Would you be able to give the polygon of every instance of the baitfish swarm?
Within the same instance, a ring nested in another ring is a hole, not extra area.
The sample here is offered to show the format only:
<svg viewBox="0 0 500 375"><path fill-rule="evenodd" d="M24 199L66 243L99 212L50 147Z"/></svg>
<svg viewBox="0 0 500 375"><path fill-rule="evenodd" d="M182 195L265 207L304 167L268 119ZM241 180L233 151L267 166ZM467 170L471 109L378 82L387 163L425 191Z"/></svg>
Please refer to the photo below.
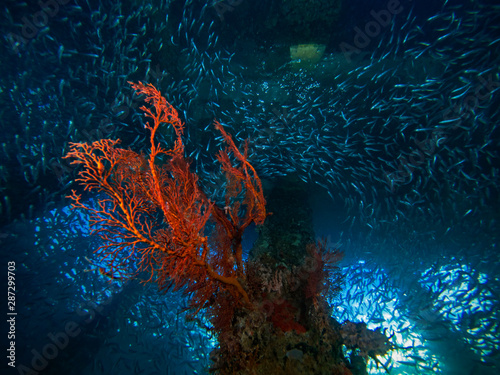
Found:
<svg viewBox="0 0 500 375"><path fill-rule="evenodd" d="M54 283L75 283L60 292L61 300L75 294L99 302L103 278L120 284L123 271L112 273L83 253L73 260L66 250L101 246L87 239L85 215L68 214L63 199L74 186L77 169L64 158L71 144L121 138L123 147L138 153L149 147L138 100L125 82L129 80L151 82L165 94L187 124L182 142L204 190L215 203L224 204L225 180L218 174L214 156L225 140L211 125L216 117L237 143L249 139L249 159L266 186L284 175L307 185L311 199L322 209L317 224L335 245L344 249L348 287L337 320L376 322L400 346L414 345L410 356L398 357L407 372L444 371L452 365L445 349L461 355L453 370L496 371L499 331L497 323L498 284L499 116L499 6L486 0L461 5L448 0L430 2L392 1L379 2L301 1L128 1L112 4L97 0L39 2L10 1L2 5L0 58L0 224L11 225L0 232L0 240L32 241L30 245L11 247L18 253L31 285L42 285L48 291L26 291L30 315L39 312L41 322L63 303L46 295L58 291ZM121 319L116 328L130 334L124 342L134 342L134 323L149 315L143 308L151 301L153 328L163 316L173 327L165 339L173 348L165 358L155 357L155 364L177 361L187 368L194 364L180 359L184 350L172 314L167 315L161 297L147 295L131 309L131 317ZM286 358L300 363L307 351L291 347ZM91 371L107 370L104 352L99 353ZM161 128L156 137L169 146L173 131ZM32 265L27 252L31 245L37 248ZM113 354L124 350L113 337ZM308 61L297 53L317 53ZM373 372L384 370L370 359ZM192 355L208 361L200 349ZM180 337L198 342L187 332ZM38 327L31 325L26 331L35 332ZM292 223L303 229L303 220ZM98 204L94 197L87 204Z"/></svg>

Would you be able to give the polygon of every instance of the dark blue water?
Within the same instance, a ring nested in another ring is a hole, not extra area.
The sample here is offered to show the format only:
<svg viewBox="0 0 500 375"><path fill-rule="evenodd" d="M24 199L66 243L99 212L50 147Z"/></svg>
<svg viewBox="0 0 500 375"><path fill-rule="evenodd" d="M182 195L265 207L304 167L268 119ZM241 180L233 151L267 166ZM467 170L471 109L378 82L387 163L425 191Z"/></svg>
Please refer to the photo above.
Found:
<svg viewBox="0 0 500 375"><path fill-rule="evenodd" d="M146 152L149 146L139 102L126 81L145 81L156 85L186 121L185 148L203 187L214 200L223 204L224 186L214 156L223 143L211 123L217 118L239 143L249 138L249 158L269 192L280 176L293 177L307 192L316 236L343 250L346 280L341 297L332 301L335 319L365 322L384 331L396 348L380 362L391 364L392 373L495 374L499 366L499 258L498 254L500 163L499 99L500 7L493 1L227 1L127 1L114 3L92 0L38 2L8 1L1 5L0 96L0 243L3 268L15 262L15 324L4 324L7 349L14 341L16 370L3 359L10 373L92 374L135 373L205 374L216 339L201 327L211 324L200 314L197 321L185 322L187 298L178 293L159 294L157 287L101 273L94 252L103 242L88 233L88 219L82 212L69 212L67 196L73 188L90 198L74 181L77 170L61 157L68 152L69 142L91 142L102 138L121 139L123 147ZM252 227L243 240L248 255L258 233ZM162 128L160 140L171 143L172 131ZM384 372L370 360L369 373ZM301 52L298 58L291 57L291 47Z"/></svg>

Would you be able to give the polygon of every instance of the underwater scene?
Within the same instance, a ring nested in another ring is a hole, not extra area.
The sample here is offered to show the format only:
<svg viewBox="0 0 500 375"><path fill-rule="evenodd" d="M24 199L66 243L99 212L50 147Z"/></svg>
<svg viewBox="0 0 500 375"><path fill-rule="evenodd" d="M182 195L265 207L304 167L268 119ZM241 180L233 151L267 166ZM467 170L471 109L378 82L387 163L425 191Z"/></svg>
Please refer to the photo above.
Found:
<svg viewBox="0 0 500 375"><path fill-rule="evenodd" d="M155 374L327 375L402 374L498 375L500 371L500 3L490 0L86 0L2 0L0 7L0 259L4 300L2 374L42 375Z"/></svg>

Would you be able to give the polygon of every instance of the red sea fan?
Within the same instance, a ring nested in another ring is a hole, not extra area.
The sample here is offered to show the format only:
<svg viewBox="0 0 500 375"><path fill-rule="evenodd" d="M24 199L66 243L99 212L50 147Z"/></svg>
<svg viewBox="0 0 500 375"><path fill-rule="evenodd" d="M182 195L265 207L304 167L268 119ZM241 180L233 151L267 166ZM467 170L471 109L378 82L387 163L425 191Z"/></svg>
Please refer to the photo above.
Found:
<svg viewBox="0 0 500 375"><path fill-rule="evenodd" d="M81 208L90 213L92 231L100 236L104 243L97 251L101 263L107 265L107 271L112 272L134 261L138 271L149 274L147 281L156 281L162 287L172 286L183 289L192 295L191 305L197 311L203 307L212 306L217 298L230 298L233 304L251 306L251 302L244 288L246 277L242 259L241 239L244 229L252 223L261 224L267 216L261 182L254 168L247 160L247 145L242 154L219 123L214 124L227 143L227 148L218 155L230 187L226 194L226 207L220 208L210 201L199 185L197 175L190 170L189 160L185 157L182 139L184 124L180 121L178 113L152 84L131 83L137 94L144 94L146 104L141 109L152 122L144 126L150 133L150 149L147 155L117 147L119 141L101 139L90 144L73 143L66 158L74 159L71 164L78 164L83 167L77 180L86 190L101 193L104 198L99 198L97 208L84 204L74 190L70 197L74 201L73 208ZM170 149L164 148L154 139L160 124L170 124L175 130L174 146ZM206 226L209 219L215 221L217 247L206 237ZM230 160L228 153L234 153L236 164Z"/></svg>

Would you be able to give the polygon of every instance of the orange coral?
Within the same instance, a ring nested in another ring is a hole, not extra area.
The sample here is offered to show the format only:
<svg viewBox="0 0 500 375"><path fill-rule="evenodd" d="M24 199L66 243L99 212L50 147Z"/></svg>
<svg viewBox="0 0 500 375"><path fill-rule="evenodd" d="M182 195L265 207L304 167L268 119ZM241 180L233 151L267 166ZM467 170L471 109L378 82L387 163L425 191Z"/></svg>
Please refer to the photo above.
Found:
<svg viewBox="0 0 500 375"><path fill-rule="evenodd" d="M64 157L74 159L71 164L79 164L83 167L77 180L88 190L104 194L99 199L97 208L82 203L81 196L72 191L73 207L83 209L91 214L91 227L105 242L97 251L101 259L111 273L131 263L136 264L137 272L148 271L149 277L146 281L156 280L162 288L173 285L177 288L186 287L186 291L193 292L193 307L200 309L220 291L226 291L238 302L250 307L251 303L244 288L245 272L243 265L241 240L243 231L250 223L262 224L266 216L265 203L260 179L248 159L246 144L242 154L220 124L216 121L215 126L222 134L229 147L217 155L228 180L224 209L215 205L200 188L197 175L190 171L190 165L184 154L184 146L182 139L184 125L180 120L177 112L153 85L140 83L131 83L137 94L144 94L146 102L152 107L140 107L154 123L144 125L150 132L151 147L148 155L138 154L134 151L117 148L119 140L99 140L91 144L71 143L70 152ZM166 149L154 141L156 132L161 123L171 124L175 131L175 142L172 149ZM211 219L215 221L215 241L209 242L205 230L207 222ZM234 166L229 157L230 151L240 165Z"/></svg>

